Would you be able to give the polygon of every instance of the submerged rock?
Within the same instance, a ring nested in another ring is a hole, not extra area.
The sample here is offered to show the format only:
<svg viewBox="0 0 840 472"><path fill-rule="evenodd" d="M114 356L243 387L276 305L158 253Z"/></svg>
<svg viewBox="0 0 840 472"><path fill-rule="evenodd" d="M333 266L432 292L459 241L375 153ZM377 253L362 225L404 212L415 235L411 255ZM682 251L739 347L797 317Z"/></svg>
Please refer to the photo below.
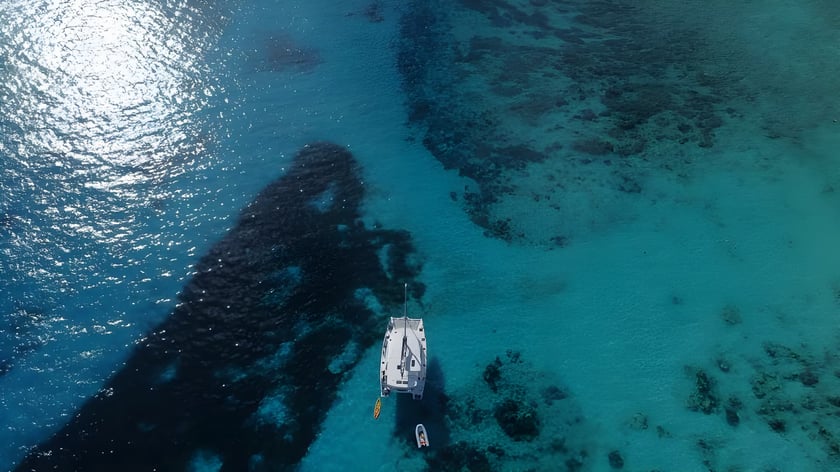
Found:
<svg viewBox="0 0 840 472"><path fill-rule="evenodd" d="M724 307L721 316L725 323L729 325L737 325L742 323L742 319L739 308L734 305L728 305Z"/></svg>
<svg viewBox="0 0 840 472"><path fill-rule="evenodd" d="M493 469L488 458L486 453L471 445L464 441L460 441L454 444L447 445L426 460L432 470L438 470L445 471L450 470L454 471L467 470L473 472L491 472ZM487 451L496 455L498 451Z"/></svg>
<svg viewBox="0 0 840 472"><path fill-rule="evenodd" d="M639 431L647 430L649 426L648 421L647 415L640 413L636 413L628 420L627 425L631 429Z"/></svg>
<svg viewBox="0 0 840 472"><path fill-rule="evenodd" d="M543 389L542 394L543 399L547 405L552 405L556 401L562 400L567 398L568 394L563 390L561 388L554 385L552 385Z"/></svg>
<svg viewBox="0 0 840 472"><path fill-rule="evenodd" d="M493 392L498 392L498 383L501 379L501 369L502 363L498 356L492 363L488 364L483 373L483 378Z"/></svg>
<svg viewBox="0 0 840 472"><path fill-rule="evenodd" d="M698 370L695 375L695 390L690 396L688 402L689 409L693 411L699 411L705 414L710 414L718 408L720 401L715 391L714 381L702 370Z"/></svg>
<svg viewBox="0 0 840 472"><path fill-rule="evenodd" d="M729 425L735 427L740 423L740 417L735 409L726 406L725 411L726 420Z"/></svg>
<svg viewBox="0 0 840 472"><path fill-rule="evenodd" d="M770 418L767 422L771 429L776 432L781 433L786 431L786 424L783 420L776 418Z"/></svg>
<svg viewBox="0 0 840 472"><path fill-rule="evenodd" d="M804 371L798 375L800 382L805 386L809 387L813 387L819 383L819 378L813 371L809 369Z"/></svg>
<svg viewBox="0 0 840 472"><path fill-rule="evenodd" d="M781 389L781 384L777 375L765 372L758 372L752 377L751 381L752 391L756 398L761 399L765 398L768 395L777 392Z"/></svg>
<svg viewBox="0 0 840 472"><path fill-rule="evenodd" d="M615 449L608 454L608 458L610 466L614 469L622 469L624 466L624 460L620 452Z"/></svg>
<svg viewBox="0 0 840 472"><path fill-rule="evenodd" d="M498 405L494 411L494 416L502 430L510 437L516 441L530 441L537 437L539 433L540 422L536 410L533 406L519 402L513 399L508 398Z"/></svg>
<svg viewBox="0 0 840 472"><path fill-rule="evenodd" d="M574 150L585 154L599 156L608 154L614 152L614 145L608 141L597 138L590 138L576 141L571 145Z"/></svg>
<svg viewBox="0 0 840 472"><path fill-rule="evenodd" d="M743 408L743 405L739 398L733 396L729 398L727 406L725 408L725 415L727 423L731 426L736 427L740 422L740 414L737 412Z"/></svg>
<svg viewBox="0 0 840 472"><path fill-rule="evenodd" d="M551 373L535 369L522 352L510 348L502 355L492 357L485 369L475 370L473 381L464 386L462 391L452 392L444 413L450 444L465 443L437 458L433 449L426 454L429 470L477 470L466 466L466 457L473 457L475 467L483 467L485 458L493 470L543 470L547 465L558 470L588 470L591 455L588 451L592 431L568 387Z"/></svg>

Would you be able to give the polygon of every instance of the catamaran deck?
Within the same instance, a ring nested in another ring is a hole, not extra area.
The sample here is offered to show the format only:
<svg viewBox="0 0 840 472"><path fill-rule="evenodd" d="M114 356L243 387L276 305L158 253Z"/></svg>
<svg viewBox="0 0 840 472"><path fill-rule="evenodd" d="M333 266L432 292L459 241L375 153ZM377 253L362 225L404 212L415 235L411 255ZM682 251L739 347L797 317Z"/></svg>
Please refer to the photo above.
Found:
<svg viewBox="0 0 840 472"><path fill-rule="evenodd" d="M415 399L421 399L426 379L427 348L423 320L402 317L398 318L391 317L383 342L380 373L381 377L381 396L387 396L393 391L400 393L411 393Z"/></svg>

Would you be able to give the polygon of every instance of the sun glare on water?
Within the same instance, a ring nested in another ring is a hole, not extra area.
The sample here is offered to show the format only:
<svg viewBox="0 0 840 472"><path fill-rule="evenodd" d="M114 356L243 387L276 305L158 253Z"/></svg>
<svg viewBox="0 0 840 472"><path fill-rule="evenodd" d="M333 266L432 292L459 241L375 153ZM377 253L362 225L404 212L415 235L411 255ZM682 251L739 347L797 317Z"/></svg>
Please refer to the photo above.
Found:
<svg viewBox="0 0 840 472"><path fill-rule="evenodd" d="M167 205L178 198L174 189L180 176L207 166L207 144L211 139L205 114L215 91L205 58L217 33L218 14L189 0L0 0L0 194L0 213L6 213L9 256L17 270L4 275L27 293L40 286L65 287L70 291L117 284L114 280L134 280L138 285L147 278L119 272L140 263L154 247L167 245L180 234L162 235L162 223L168 212L178 212Z"/></svg>
<svg viewBox="0 0 840 472"><path fill-rule="evenodd" d="M190 22L182 20L191 10L176 6L167 8L162 2L111 0L54 0L37 5L40 21L25 23L20 19L28 15L15 15L14 8L32 8L30 3L5 7L10 26L2 43L7 63L2 74L7 76L2 105L4 115L19 122L20 129L32 131L21 151L32 160L48 160L50 165L69 166L75 161L85 166L142 165L185 151L195 113L211 93L196 69L202 50L191 36Z"/></svg>

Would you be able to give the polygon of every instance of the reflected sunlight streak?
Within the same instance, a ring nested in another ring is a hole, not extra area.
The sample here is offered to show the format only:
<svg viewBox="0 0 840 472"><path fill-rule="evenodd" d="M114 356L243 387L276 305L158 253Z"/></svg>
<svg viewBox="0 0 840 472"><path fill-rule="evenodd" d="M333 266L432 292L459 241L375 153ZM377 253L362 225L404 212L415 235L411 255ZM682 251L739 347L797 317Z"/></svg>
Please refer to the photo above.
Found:
<svg viewBox="0 0 840 472"><path fill-rule="evenodd" d="M0 253L0 263L15 268L3 275L23 293L34 293L40 285L57 288L54 294L82 291L90 287L114 285L108 275L142 286L132 271L144 262L140 245L156 252L155 235L166 227L160 221L173 197L170 182L207 164L207 144L213 135L206 130L205 112L215 92L205 56L217 32L218 13L201 3L202 10L187 0L5 0L0 3L0 131L0 173L0 212L12 213L15 224L7 229L8 250Z"/></svg>
<svg viewBox="0 0 840 472"><path fill-rule="evenodd" d="M163 12L158 2L139 2L75 0L71 1L57 0L46 6L42 23L23 26L13 38L20 50L9 58L15 70L20 116L38 120L38 142L42 151L47 151L59 162L71 158L101 171L113 166L138 166L160 164L159 160L187 150L190 138L191 114L204 105L205 89L196 79L197 48L190 48L190 33ZM124 173L113 177L125 181Z"/></svg>
<svg viewBox="0 0 840 472"><path fill-rule="evenodd" d="M151 328L170 311L182 278L195 254L194 228L204 218L203 207L182 199L181 187L204 196L201 179L217 158L211 148L219 123L211 113L224 67L207 60L226 23L225 7L211 0L0 0L0 269L0 335L0 379L0 470L10 470L32 446L52 434L115 368L115 363L143 332Z"/></svg>

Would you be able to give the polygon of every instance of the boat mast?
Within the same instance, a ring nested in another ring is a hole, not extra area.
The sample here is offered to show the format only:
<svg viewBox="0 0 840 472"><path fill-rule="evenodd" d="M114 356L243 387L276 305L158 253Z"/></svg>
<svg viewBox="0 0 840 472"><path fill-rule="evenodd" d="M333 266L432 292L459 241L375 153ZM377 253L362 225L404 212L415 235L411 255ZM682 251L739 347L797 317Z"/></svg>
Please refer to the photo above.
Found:
<svg viewBox="0 0 840 472"><path fill-rule="evenodd" d="M404 334L402 346L401 359L401 375L404 376L405 374L405 364L407 352L407 293L407 282L404 285Z"/></svg>

